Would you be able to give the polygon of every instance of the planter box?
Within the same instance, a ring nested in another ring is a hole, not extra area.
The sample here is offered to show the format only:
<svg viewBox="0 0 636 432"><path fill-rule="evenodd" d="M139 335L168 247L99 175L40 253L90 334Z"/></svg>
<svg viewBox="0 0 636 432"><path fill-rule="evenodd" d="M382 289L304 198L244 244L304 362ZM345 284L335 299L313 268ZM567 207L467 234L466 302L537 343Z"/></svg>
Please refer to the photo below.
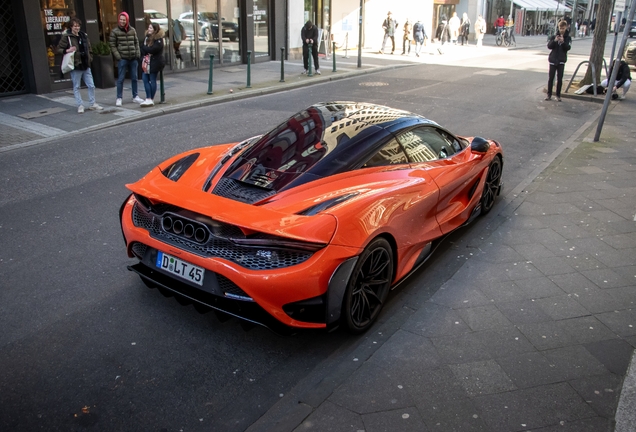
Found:
<svg viewBox="0 0 636 432"><path fill-rule="evenodd" d="M103 56L97 55L93 55L93 61L91 66L91 70L96 87L104 89L107 88L115 87L116 84L114 70L114 65L112 55Z"/></svg>

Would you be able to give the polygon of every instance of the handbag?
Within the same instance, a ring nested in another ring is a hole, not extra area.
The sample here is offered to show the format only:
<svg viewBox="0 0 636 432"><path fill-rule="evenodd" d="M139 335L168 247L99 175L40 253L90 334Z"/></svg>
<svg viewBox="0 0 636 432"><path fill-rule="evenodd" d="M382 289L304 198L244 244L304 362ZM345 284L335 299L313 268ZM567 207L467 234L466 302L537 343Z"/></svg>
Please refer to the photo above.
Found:
<svg viewBox="0 0 636 432"><path fill-rule="evenodd" d="M75 52L71 52L69 53L65 53L62 60L61 66L61 70L63 74L65 74L73 70L74 70L74 56ZM69 36L69 47L73 46L72 45Z"/></svg>
<svg viewBox="0 0 636 432"><path fill-rule="evenodd" d="M147 54L143 57L142 62L142 69L144 73L151 73L149 72L150 68L150 54Z"/></svg>

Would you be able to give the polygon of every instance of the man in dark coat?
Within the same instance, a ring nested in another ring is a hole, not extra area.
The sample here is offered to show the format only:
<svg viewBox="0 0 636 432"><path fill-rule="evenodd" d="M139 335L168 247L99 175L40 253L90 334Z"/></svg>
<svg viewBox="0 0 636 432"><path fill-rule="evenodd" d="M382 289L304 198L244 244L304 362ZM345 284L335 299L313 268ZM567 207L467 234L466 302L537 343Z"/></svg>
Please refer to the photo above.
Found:
<svg viewBox="0 0 636 432"><path fill-rule="evenodd" d="M561 90L565 64L567 61L567 53L571 47L571 38L567 29L567 23L564 21L560 21L558 27L558 33L551 37L546 47L551 50L548 58L549 62L549 76L546 100L551 100L555 73L557 76L556 95L557 101L561 102Z"/></svg>
<svg viewBox="0 0 636 432"><path fill-rule="evenodd" d="M631 84L631 74L629 66L625 60L621 59L618 68L616 79L612 90L613 98L615 93L617 99L624 100L629 89ZM600 86L607 87L608 85L608 79L606 79L601 82ZM609 73L608 77L611 77L613 69L613 65L609 68ZM618 96L617 91L620 87L622 90L622 95Z"/></svg>
<svg viewBox="0 0 636 432"><path fill-rule="evenodd" d="M307 74L309 69L308 65L309 57L309 44L312 44L311 53L313 60L316 73L320 75L318 56L318 29L309 19L301 30L301 37L303 45L303 59L304 69L303 74Z"/></svg>
<svg viewBox="0 0 636 432"><path fill-rule="evenodd" d="M388 39L391 39L392 45L392 49L391 54L393 54L395 49L395 41L394 34L395 36L395 31L398 25L397 21L393 19L391 12L389 11L386 18L383 22L382 27L384 30L384 37L382 47L379 53L384 55L385 46Z"/></svg>

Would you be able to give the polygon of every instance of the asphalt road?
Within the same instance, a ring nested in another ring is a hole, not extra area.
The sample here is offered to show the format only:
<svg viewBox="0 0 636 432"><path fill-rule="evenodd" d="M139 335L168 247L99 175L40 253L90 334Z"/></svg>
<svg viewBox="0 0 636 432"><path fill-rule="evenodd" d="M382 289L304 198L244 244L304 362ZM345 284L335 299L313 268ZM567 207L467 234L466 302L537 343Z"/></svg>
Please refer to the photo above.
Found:
<svg viewBox="0 0 636 432"><path fill-rule="evenodd" d="M260 327L245 331L236 319L220 323L213 314L199 315L191 306L185 307L153 290L146 289L137 276L126 270L128 263L118 223L118 209L127 194L124 184L137 180L160 161L176 153L203 145L239 140L266 131L296 111L320 100L356 100L380 103L425 115L461 135L482 135L502 142L505 150L504 178L507 195L600 109L598 105L570 100L561 104L544 102L542 89L547 79L547 52L517 51L503 55L464 61L455 66L419 65L246 100L226 103L121 126L0 155L0 338L0 429L16 431L51 430L196 430L242 431L255 421L308 373L362 340L343 333L302 332L292 337L279 337ZM414 290L434 292L459 266L489 223L496 223L496 206L488 221L481 221L453 236L425 267L402 285L380 319L385 320L398 313L401 299ZM569 61L577 61L577 54L589 54L572 52Z"/></svg>

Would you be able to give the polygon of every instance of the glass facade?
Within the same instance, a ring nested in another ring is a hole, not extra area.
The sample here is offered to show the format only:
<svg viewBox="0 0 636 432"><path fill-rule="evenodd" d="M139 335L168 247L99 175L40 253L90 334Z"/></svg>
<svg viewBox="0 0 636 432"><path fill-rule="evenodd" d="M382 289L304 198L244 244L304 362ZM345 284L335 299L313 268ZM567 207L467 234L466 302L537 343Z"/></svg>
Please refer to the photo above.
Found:
<svg viewBox="0 0 636 432"><path fill-rule="evenodd" d="M70 81L70 75L61 73L60 67L63 55L57 53L57 48L62 34L65 30L70 19L76 17L76 10L74 0L40 0L40 9L42 18L43 28L46 46L46 53L48 61L48 66L51 83L58 83L66 81Z"/></svg>

